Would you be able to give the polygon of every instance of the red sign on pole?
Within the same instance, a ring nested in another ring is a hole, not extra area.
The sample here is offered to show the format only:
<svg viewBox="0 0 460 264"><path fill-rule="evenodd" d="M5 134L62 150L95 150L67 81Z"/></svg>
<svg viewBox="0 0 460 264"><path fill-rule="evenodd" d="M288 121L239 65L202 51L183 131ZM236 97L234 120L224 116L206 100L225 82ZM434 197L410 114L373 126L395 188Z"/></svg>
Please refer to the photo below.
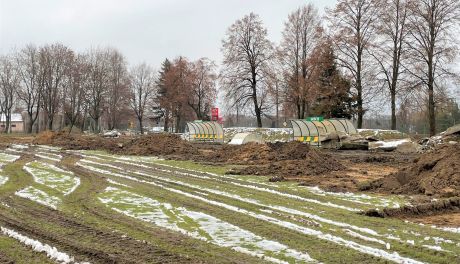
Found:
<svg viewBox="0 0 460 264"><path fill-rule="evenodd" d="M218 121L219 119L219 108L212 108L211 111L211 120L214 121Z"/></svg>

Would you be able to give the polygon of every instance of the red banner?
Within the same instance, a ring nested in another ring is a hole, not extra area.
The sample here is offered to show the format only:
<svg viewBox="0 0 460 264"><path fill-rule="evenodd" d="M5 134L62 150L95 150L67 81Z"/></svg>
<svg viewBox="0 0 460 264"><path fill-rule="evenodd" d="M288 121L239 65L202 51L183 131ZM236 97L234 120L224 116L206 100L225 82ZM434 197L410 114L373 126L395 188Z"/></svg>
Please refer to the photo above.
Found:
<svg viewBox="0 0 460 264"><path fill-rule="evenodd" d="M216 121L219 120L219 108L212 108L211 111L211 119L212 121Z"/></svg>

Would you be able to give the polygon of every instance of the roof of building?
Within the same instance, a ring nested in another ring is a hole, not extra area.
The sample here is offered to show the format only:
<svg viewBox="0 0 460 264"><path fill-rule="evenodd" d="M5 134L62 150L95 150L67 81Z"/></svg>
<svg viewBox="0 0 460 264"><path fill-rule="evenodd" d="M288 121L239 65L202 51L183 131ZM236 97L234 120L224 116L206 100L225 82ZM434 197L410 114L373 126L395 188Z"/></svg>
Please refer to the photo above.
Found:
<svg viewBox="0 0 460 264"><path fill-rule="evenodd" d="M11 122L23 122L23 118L21 114L19 113L12 113L11 118ZM5 114L1 114L0 117L0 122L2 122L6 121L6 117Z"/></svg>

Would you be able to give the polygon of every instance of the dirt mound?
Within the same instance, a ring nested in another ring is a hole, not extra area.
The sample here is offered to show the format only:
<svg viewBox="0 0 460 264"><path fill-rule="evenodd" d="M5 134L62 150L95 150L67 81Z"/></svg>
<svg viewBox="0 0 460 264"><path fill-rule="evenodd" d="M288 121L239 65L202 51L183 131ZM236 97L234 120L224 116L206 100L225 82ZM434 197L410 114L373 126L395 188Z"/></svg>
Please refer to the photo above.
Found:
<svg viewBox="0 0 460 264"><path fill-rule="evenodd" d="M131 140L124 143L121 148L117 148L113 150L113 152L122 154L135 155L159 155L163 156L168 155L173 155L177 158L185 158L198 153L197 149L193 145L188 142L183 140L180 136L171 134L152 134L135 138Z"/></svg>
<svg viewBox="0 0 460 264"><path fill-rule="evenodd" d="M156 134L141 136L133 138L106 138L96 135L68 134L70 133L62 131L56 132L48 131L38 134L33 143L35 144L59 146L65 149L84 150L105 150L109 152L117 154L140 155L159 155L161 156L172 155L185 158L197 153L196 147L181 139L178 135L166 134Z"/></svg>
<svg viewBox="0 0 460 264"><path fill-rule="evenodd" d="M445 199L433 202L420 204L413 206L406 206L399 208L386 208L382 210L378 210L372 209L363 213L367 216L378 217L395 217L408 216L433 215L450 212L460 212L460 197L454 197L456 198Z"/></svg>
<svg viewBox="0 0 460 264"><path fill-rule="evenodd" d="M420 194L446 196L456 196L460 194L460 144L442 145L432 151L425 153L418 158L414 159L413 163L397 172L386 177L373 182L362 190L371 189L386 192L401 194Z"/></svg>
<svg viewBox="0 0 460 264"><path fill-rule="evenodd" d="M110 150L115 149L119 147L119 142L115 140L107 139L94 135L71 134L66 131L62 131L54 132L50 131L46 131L37 135L32 144L45 145L50 145L57 146L61 147L65 149L80 150L97 150L101 149L106 150Z"/></svg>
<svg viewBox="0 0 460 264"><path fill-rule="evenodd" d="M307 158L310 152L315 152L309 145L293 141L295 142L281 143L283 142L261 144L257 143L250 143L242 145L226 145L221 149L206 156L206 160L216 162L227 162L237 164L263 164L275 161L290 160L302 160Z"/></svg>
<svg viewBox="0 0 460 264"><path fill-rule="evenodd" d="M291 142L287 143L250 144L240 146L229 146L223 149L219 159L227 157L227 162L235 164L240 164L251 165L244 168L234 169L228 172L230 174L258 175L275 175L277 180L281 180L280 176L283 177L293 177L317 175L339 170L344 169L343 165L331 156L300 142Z"/></svg>

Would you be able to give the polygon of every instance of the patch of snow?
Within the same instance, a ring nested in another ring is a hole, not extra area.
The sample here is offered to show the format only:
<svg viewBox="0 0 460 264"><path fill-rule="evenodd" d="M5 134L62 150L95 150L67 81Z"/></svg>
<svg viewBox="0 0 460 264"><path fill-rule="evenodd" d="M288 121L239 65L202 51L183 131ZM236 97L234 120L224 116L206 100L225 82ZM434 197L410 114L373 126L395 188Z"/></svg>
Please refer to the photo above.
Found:
<svg viewBox="0 0 460 264"><path fill-rule="evenodd" d="M449 232L456 233L460 234L460 227L457 228L453 227L434 227L437 229Z"/></svg>
<svg viewBox="0 0 460 264"><path fill-rule="evenodd" d="M379 197L375 197L365 194L357 194L350 192L343 193L339 192L328 192L321 189L317 186L313 187L305 186L299 186L299 188L306 189L312 193L317 195L324 196L333 196L338 198L342 200L350 201L361 204L371 205L385 207L399 208L400 204L389 199Z"/></svg>
<svg viewBox="0 0 460 264"><path fill-rule="evenodd" d="M49 187L57 190L61 192L65 195L72 193L80 184L80 178L74 176L74 174L70 171L66 171L54 165L44 162L33 161L28 163L24 166L24 170L33 176L35 182L45 185Z"/></svg>
<svg viewBox="0 0 460 264"><path fill-rule="evenodd" d="M443 248L439 246L427 245L422 245L423 247L437 251L449 252L447 250L441 249Z"/></svg>
<svg viewBox="0 0 460 264"><path fill-rule="evenodd" d="M132 187L122 183L120 183L111 179L107 178L107 181L112 184L120 186L127 187L131 188Z"/></svg>
<svg viewBox="0 0 460 264"><path fill-rule="evenodd" d="M377 147L375 148L395 148L402 144L406 143L411 142L411 139L403 139L399 140L383 141L378 141L372 143Z"/></svg>
<svg viewBox="0 0 460 264"><path fill-rule="evenodd" d="M38 152L34 154L34 155L40 158L49 160L53 161L58 162L62 160L62 155L58 154L56 154L48 152Z"/></svg>
<svg viewBox="0 0 460 264"><path fill-rule="evenodd" d="M228 247L236 251L244 253L277 263L286 263L280 259L287 257L297 261L310 262L314 261L308 254L299 252L288 247L278 242L265 239L253 233L209 215L199 212L188 210L182 207L175 208L171 204L159 202L150 198L142 196L115 188L107 187L105 195L109 194L109 198L98 198L104 203L113 209L129 216L140 219L171 230L180 232L189 236L215 244L224 247ZM184 217L195 222L190 228L184 227L180 227L181 222L185 222ZM174 214L174 218L168 216ZM273 257L267 257L267 253ZM117 208L122 206L123 209ZM165 209L168 213L164 213Z"/></svg>
<svg viewBox="0 0 460 264"><path fill-rule="evenodd" d="M345 232L349 235L353 237L354 237L367 241L378 243L386 246L388 250L390 248L389 244L382 240L377 239L369 237L364 236L360 234L348 229L344 229Z"/></svg>
<svg viewBox="0 0 460 264"><path fill-rule="evenodd" d="M29 147L28 145L18 144L12 144L10 147L14 149L25 150L23 149L28 149Z"/></svg>
<svg viewBox="0 0 460 264"><path fill-rule="evenodd" d="M0 152L0 162L3 163L10 163L15 161L21 157L19 155L15 155L2 152Z"/></svg>
<svg viewBox="0 0 460 264"><path fill-rule="evenodd" d="M44 192L31 186L28 187L19 191L15 192L15 196L16 195L23 198L29 199L38 203L52 208L56 210L58 205L62 202L59 198L51 196Z"/></svg>
<svg viewBox="0 0 460 264"><path fill-rule="evenodd" d="M289 222L280 220L276 218L258 214L253 212L230 205L211 200L181 191L163 186L163 188L179 194L192 198L217 206L236 212L244 214L255 218L264 221L299 232L303 234L316 237L316 238L332 242L358 251L362 253L368 254L398 263L405 264L419 264L424 263L413 259L400 256L397 252L390 253L383 250L360 244L353 241L346 240L340 237L329 234L326 234L321 231L305 227Z"/></svg>
<svg viewBox="0 0 460 264"><path fill-rule="evenodd" d="M59 251L54 247L47 244L44 244L39 241L30 238L19 233L15 231L4 227L0 227L0 231L5 235L17 240L25 245L30 247L37 252L44 253L51 259L60 263L75 263L74 258L65 253ZM80 264L89 264L87 261Z"/></svg>
<svg viewBox="0 0 460 264"><path fill-rule="evenodd" d="M8 181L8 177L0 175L0 186L4 184Z"/></svg>

